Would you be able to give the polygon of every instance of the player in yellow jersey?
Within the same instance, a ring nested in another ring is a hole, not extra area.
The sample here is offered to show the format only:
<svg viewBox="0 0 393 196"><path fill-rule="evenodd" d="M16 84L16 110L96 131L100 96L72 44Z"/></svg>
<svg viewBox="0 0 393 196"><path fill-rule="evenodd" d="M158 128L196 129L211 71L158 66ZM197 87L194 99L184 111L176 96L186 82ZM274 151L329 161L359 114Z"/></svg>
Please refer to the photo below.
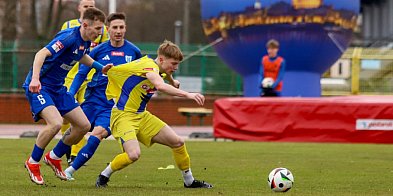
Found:
<svg viewBox="0 0 393 196"><path fill-rule="evenodd" d="M83 18L83 14L86 9L93 7L95 7L95 0L79 0L78 10L80 13L80 18L67 21L62 26L61 31L69 28L79 27L81 24L81 19ZM76 94L75 93L75 98L80 105L84 100L84 96L88 82L90 82L96 70L89 71L89 73L85 81L81 86ZM86 138L85 140L84 136L80 142L72 146L71 152L66 154L69 165L71 164L73 160L77 155L80 150L86 143ZM99 44L109 40L107 29L104 24L104 26L102 29L102 33L95 41L91 42L90 51ZM79 63L77 63L68 73L64 84L67 88L69 90L73 80L79 69ZM70 126L69 121L68 123L65 119L61 129L61 133L64 134L65 132Z"/></svg>
<svg viewBox="0 0 393 196"><path fill-rule="evenodd" d="M199 105L203 105L205 100L204 96L198 93L190 93L176 88L164 82L163 78L163 74L170 75L178 69L179 64L182 60L183 56L178 46L168 41L166 41L159 46L157 53L158 55L155 60L148 57L144 57L138 60L114 67L108 72L108 84L106 92L108 99L113 99L115 104L112 110L110 126L113 135L122 145L123 153L117 155L101 173L96 182L96 187L106 187L112 173L122 169L138 160L140 156L140 149L139 142L149 147L155 143L161 144L171 148L176 164L181 171L185 188L212 188L213 186L208 183L194 179L190 166L190 158L183 139L178 136L168 125L152 114L146 111L146 105L156 90L175 96L183 97L194 100Z"/></svg>

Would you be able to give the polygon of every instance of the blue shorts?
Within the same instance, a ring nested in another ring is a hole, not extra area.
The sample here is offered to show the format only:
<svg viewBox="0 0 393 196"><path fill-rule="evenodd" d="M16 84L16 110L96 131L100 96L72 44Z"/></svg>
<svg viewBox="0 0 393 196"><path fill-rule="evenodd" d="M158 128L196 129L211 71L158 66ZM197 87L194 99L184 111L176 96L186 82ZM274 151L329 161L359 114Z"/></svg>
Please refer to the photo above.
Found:
<svg viewBox="0 0 393 196"><path fill-rule="evenodd" d="M110 124L111 108L101 107L97 105L97 103L86 101L80 105L83 111L87 117L92 126L93 127L100 126L104 128L108 133L108 138L111 134L110 128Z"/></svg>
<svg viewBox="0 0 393 196"><path fill-rule="evenodd" d="M32 113L33 118L36 122L41 119L39 113L45 108L52 105L55 106L62 116L66 114L74 109L79 106L79 105L73 96L67 92L67 88L63 86L59 89L54 90L43 86L39 93L31 93L27 87L25 87L25 93L30 105L30 109Z"/></svg>

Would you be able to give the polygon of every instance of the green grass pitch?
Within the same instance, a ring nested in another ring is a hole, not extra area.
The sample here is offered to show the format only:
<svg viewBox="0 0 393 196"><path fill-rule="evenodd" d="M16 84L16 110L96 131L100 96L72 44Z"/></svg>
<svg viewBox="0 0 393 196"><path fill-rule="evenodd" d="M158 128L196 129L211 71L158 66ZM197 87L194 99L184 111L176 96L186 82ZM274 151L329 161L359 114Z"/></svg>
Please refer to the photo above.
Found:
<svg viewBox="0 0 393 196"><path fill-rule="evenodd" d="M351 144L280 143L228 142L187 142L187 147L191 157L192 170L195 177L213 184L215 188L209 189L190 190L182 188L182 179L178 169L158 170L157 167L165 167L174 163L171 152L167 147L156 145L148 149L141 146L142 154L140 160L121 171L113 174L108 189L97 189L94 185L97 175L116 154L120 152L119 145L113 140L103 142L92 159L88 162L88 166L81 168L75 175L76 180L71 182L60 181L46 165L41 165L41 171L47 184L43 186L34 185L30 180L23 164L29 155L34 143L34 139L0 139L0 176L0 195L12 196L17 195L109 195L276 195L280 193L273 193L267 185L267 177L270 171L277 167L286 167L294 173L295 183L293 189L286 193L281 193L286 195L393 195L393 145ZM51 149L57 141L53 141L47 149Z"/></svg>

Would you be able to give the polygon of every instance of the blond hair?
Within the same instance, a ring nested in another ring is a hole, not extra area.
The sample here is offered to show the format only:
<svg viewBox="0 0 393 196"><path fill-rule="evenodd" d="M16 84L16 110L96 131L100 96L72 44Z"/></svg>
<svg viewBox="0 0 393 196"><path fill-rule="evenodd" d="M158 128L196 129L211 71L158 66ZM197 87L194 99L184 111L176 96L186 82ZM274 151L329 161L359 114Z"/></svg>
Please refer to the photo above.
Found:
<svg viewBox="0 0 393 196"><path fill-rule="evenodd" d="M179 47L175 44L170 41L166 40L158 47L157 53L158 55L162 55L166 57L167 58L172 58L176 60L182 61L183 59L183 55Z"/></svg>

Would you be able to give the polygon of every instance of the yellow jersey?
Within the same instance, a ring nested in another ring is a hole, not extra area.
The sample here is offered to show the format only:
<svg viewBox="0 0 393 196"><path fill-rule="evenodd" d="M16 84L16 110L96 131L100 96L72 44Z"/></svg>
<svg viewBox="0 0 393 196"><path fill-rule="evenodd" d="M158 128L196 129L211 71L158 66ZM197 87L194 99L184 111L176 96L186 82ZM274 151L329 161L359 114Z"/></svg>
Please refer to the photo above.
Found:
<svg viewBox="0 0 393 196"><path fill-rule="evenodd" d="M91 42L90 50L91 50L99 44L109 40L109 37L106 26L104 25L102 32L102 33L95 41ZM81 24L80 20L78 19L74 19L68 21L63 24L61 30L63 30L69 28L79 27ZM67 75L67 78L72 79L73 79L78 72L79 68L79 63L78 63L73 66L73 67L69 72ZM93 69L92 71L90 71L86 79L90 81L95 72Z"/></svg>
<svg viewBox="0 0 393 196"><path fill-rule="evenodd" d="M108 100L113 99L115 103L115 107L120 110L128 112L137 113L141 113L146 110L146 106L148 102L153 95L155 93L156 89L152 83L146 78L146 74L150 72L154 72L160 75L158 66L153 60L146 56L137 60L124 64L113 67L108 71L108 83L106 91L106 95Z"/></svg>

